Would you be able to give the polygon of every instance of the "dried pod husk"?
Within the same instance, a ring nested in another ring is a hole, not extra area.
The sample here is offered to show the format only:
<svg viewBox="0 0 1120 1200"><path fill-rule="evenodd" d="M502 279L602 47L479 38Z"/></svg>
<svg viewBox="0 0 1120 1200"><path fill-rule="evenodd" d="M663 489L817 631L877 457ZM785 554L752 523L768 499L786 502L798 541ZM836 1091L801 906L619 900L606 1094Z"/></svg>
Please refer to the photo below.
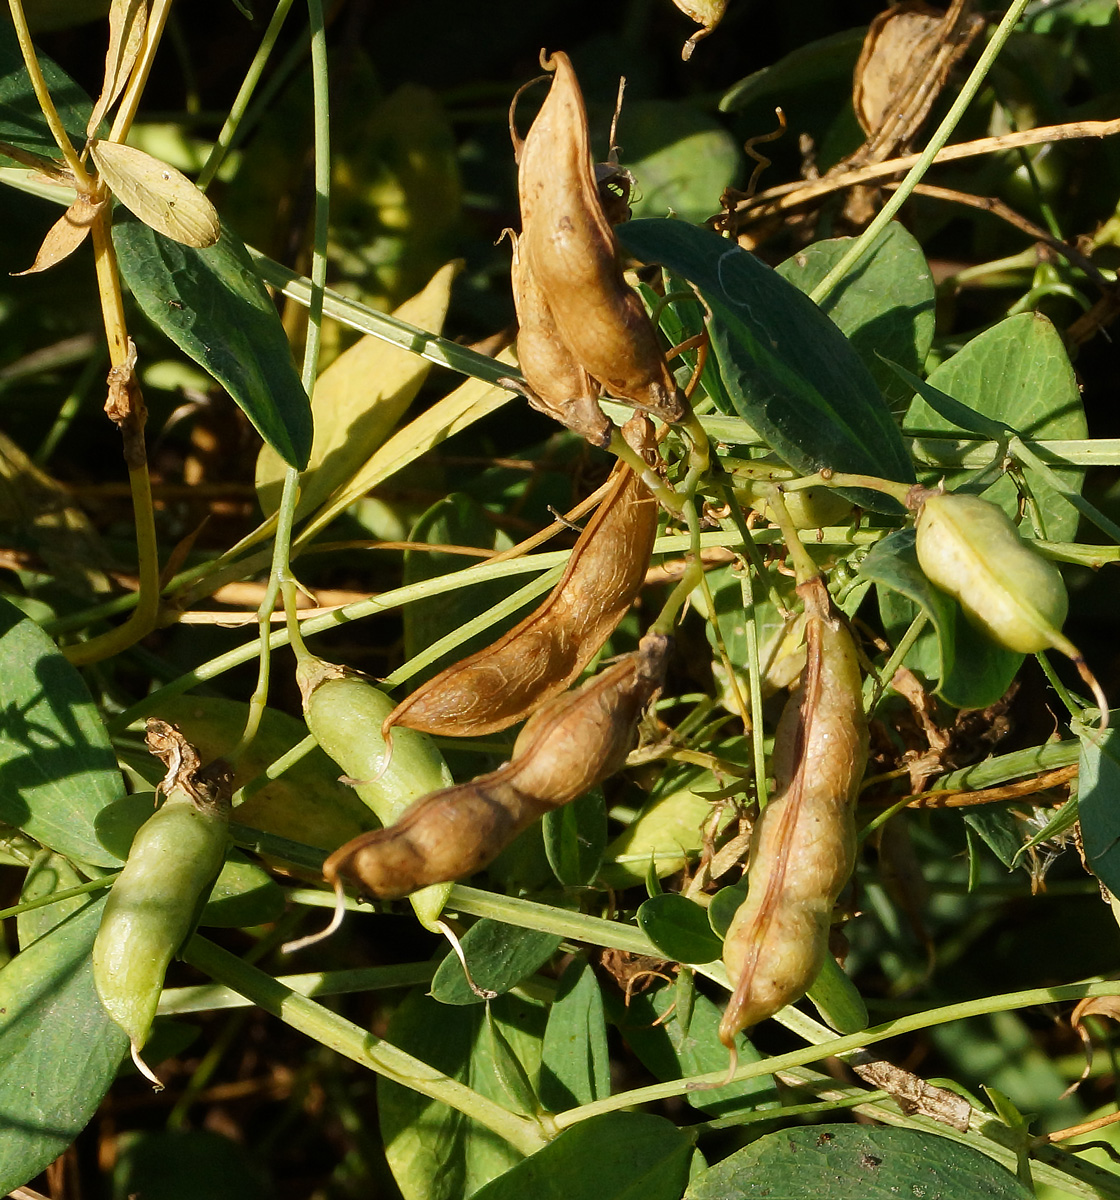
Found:
<svg viewBox="0 0 1120 1200"><path fill-rule="evenodd" d="M603 209L593 168L585 107L572 65L566 54L558 52L541 63L554 74L549 94L519 149L519 193L522 218L521 253L542 290L562 339L575 360L612 395L672 423L683 421L689 408L669 369L652 324L637 293L624 281L616 238Z"/></svg>
<svg viewBox="0 0 1120 1200"><path fill-rule="evenodd" d="M402 898L421 888L469 876L489 863L517 835L545 813L578 797L619 768L635 743L639 716L662 685L671 640L664 635L651 634L630 654L574 692L555 699L536 714L518 737L511 761L497 771L415 801L393 826L355 838L330 856L324 865L324 877L335 887L341 878L354 881L364 894L383 899Z"/></svg>
<svg viewBox="0 0 1120 1200"><path fill-rule="evenodd" d="M593 445L604 447L608 445L614 427L598 403L599 387L575 360L561 339L543 292L520 252L519 240L514 235L511 274L514 299L519 327L517 342L518 361L528 386L528 399L534 407L582 436Z"/></svg>
<svg viewBox="0 0 1120 1200"><path fill-rule="evenodd" d="M526 718L537 706L564 691L588 664L629 609L641 588L657 531L658 507L647 487L621 462L615 469L612 486L577 541L563 576L541 606L494 644L446 669L405 698L382 724L385 736L394 725L446 736L477 736L495 732ZM655 454L651 426L641 415L628 422L623 434L648 460Z"/></svg>
<svg viewBox="0 0 1120 1200"><path fill-rule="evenodd" d="M956 598L970 621L1007 649L1027 654L1054 648L1078 659L1077 651L1060 632L1068 610L1068 596L1059 570L1024 541L1007 515L998 506L975 495L935 492L924 495L916 522L916 553L922 571L936 587Z"/></svg>
<svg viewBox="0 0 1120 1200"><path fill-rule="evenodd" d="M863 710L858 656L849 630L833 612L824 582L817 578L797 588L805 603L807 660L802 683L787 704L777 729L773 762L776 788L752 831L747 897L734 916L724 942L724 962L735 990L720 1024L720 1040L731 1047L737 1034L800 998L813 982L826 956L831 911L853 868L856 844L853 805L867 760L868 734Z"/></svg>

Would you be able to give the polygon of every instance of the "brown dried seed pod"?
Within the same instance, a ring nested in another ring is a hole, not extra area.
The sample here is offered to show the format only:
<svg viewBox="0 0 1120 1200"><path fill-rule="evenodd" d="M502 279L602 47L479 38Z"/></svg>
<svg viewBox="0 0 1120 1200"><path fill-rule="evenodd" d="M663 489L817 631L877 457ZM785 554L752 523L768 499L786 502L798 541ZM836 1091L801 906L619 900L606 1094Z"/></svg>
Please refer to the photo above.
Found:
<svg viewBox="0 0 1120 1200"><path fill-rule="evenodd" d="M527 397L534 407L582 436L593 445L604 447L608 446L614 427L598 404L599 387L575 360L562 341L544 295L521 253L518 239L513 235L513 254L511 272L514 299L519 325L517 340L518 361L528 386Z"/></svg>
<svg viewBox="0 0 1120 1200"><path fill-rule="evenodd" d="M670 372L652 324L637 293L624 281L616 240L601 203L592 164L586 114L576 75L566 54L558 52L549 59L542 54L542 66L555 73L548 96L519 149L519 191L523 228L520 250L544 294L562 339L576 361L611 394L674 424L685 419L689 406Z"/></svg>
<svg viewBox="0 0 1120 1200"><path fill-rule="evenodd" d="M862 703L861 676L855 647L847 627L834 615L823 581L818 578L797 587L805 602L807 661L802 684L786 705L777 731L773 764L777 786L752 833L748 896L733 918L724 943L724 961L735 990L720 1024L720 1040L731 1047L739 1030L754 1025L803 995L818 973L825 957L831 911L853 868L855 855L854 799L866 765L868 737Z"/></svg>
<svg viewBox="0 0 1120 1200"><path fill-rule="evenodd" d="M662 685L670 644L666 635L651 634L631 653L573 693L555 699L536 714L518 737L511 762L490 774L417 800L390 827L355 838L327 858L323 876L336 888L341 878L353 880L365 894L382 899L400 898L429 885L466 877L485 866L518 834L547 811L571 801L617 770L634 744L639 716Z"/></svg>
<svg viewBox="0 0 1120 1200"><path fill-rule="evenodd" d="M641 587L657 532L658 506L647 488L623 463L615 467L613 485L575 544L564 575L539 608L489 647L449 667L402 700L383 722L383 736L395 725L448 736L479 736L501 730L528 716L535 707L564 691L594 656L629 609ZM634 417L624 428L624 435L648 460L655 453L650 421L644 417Z"/></svg>

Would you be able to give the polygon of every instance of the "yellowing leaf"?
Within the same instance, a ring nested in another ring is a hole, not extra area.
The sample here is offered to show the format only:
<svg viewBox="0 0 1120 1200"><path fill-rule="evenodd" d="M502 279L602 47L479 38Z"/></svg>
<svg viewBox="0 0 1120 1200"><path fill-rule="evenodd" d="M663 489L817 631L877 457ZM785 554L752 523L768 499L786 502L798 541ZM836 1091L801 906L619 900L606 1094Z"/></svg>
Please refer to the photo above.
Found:
<svg viewBox="0 0 1120 1200"><path fill-rule="evenodd" d="M102 177L119 200L144 223L157 232L185 245L202 249L217 243L220 232L219 218L214 206L190 180L175 168L134 147L97 139L90 144L90 153Z"/></svg>
<svg viewBox="0 0 1120 1200"><path fill-rule="evenodd" d="M13 275L23 275L44 271L69 256L84 240L101 205L90 202L87 197L79 196L45 235L33 265L22 272L14 272Z"/></svg>
<svg viewBox="0 0 1120 1200"><path fill-rule="evenodd" d="M301 479L300 516L311 511L347 482L392 432L428 375L430 362L368 334L333 361L317 380L312 401L314 437L309 464ZM449 302L451 283L461 267L457 261L442 267L421 292L397 307L393 316L430 332L440 332ZM257 461L256 484L263 512L272 514L279 502L286 465L270 447L263 446Z"/></svg>
<svg viewBox="0 0 1120 1200"><path fill-rule="evenodd" d="M107 50L102 91L92 111L87 127L87 136L93 135L108 109L122 92L143 44L147 23L147 0L112 0L109 16L110 38Z"/></svg>

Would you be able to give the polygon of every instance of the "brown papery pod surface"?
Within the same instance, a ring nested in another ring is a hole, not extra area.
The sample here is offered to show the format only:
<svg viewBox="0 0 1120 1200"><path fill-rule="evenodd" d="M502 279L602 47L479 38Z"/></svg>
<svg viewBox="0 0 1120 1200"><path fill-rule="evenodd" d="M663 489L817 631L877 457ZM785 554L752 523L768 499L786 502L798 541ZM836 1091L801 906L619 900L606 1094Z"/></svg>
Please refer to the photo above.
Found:
<svg viewBox="0 0 1120 1200"><path fill-rule="evenodd" d="M604 447L608 444L614 427L598 403L599 387L573 357L560 337L552 312L536 279L520 251L519 241L514 235L511 274L514 299L519 327L517 342L518 361L527 384L529 401L536 408L582 436L593 445Z"/></svg>
<svg viewBox="0 0 1120 1200"><path fill-rule="evenodd" d="M673 424L687 416L688 404L670 372L652 324L637 293L624 281L618 245L601 203L592 164L586 112L576 76L567 55L557 51L550 60L542 54L542 66L555 73L548 96L519 149L519 191L522 219L521 252L543 293L563 341L575 360L610 393Z"/></svg>
<svg viewBox="0 0 1120 1200"><path fill-rule="evenodd" d="M834 612L823 581L819 577L797 587L805 605L807 661L802 683L787 703L776 734L773 764L776 788L752 831L747 897L736 913L724 941L724 960L734 991L720 1024L720 1039L731 1047L738 1032L770 1016L802 996L815 979L825 958L832 908L853 870L856 846L853 804L866 766L868 739L858 659L850 631Z"/></svg>
<svg viewBox="0 0 1120 1200"><path fill-rule="evenodd" d="M390 827L357 837L330 856L324 865L324 876L335 888L343 878L354 881L365 895L383 899L401 898L429 885L467 877L488 864L516 836L546 812L578 797L620 768L637 738L637 724L642 712L662 686L671 641L665 635L651 634L642 640L640 647L572 693L556 698L535 714L516 741L511 762L489 775L419 798Z"/></svg>
<svg viewBox="0 0 1120 1200"><path fill-rule="evenodd" d="M657 530L659 509L651 493L625 464L616 465L610 489L578 539L563 575L541 606L492 645L444 670L410 694L386 717L381 730L386 737L394 724L445 736L479 736L495 732L526 718L536 707L564 691L592 659L632 605L644 580ZM622 432L632 446L651 462L655 454L652 424L640 414L627 423Z"/></svg>

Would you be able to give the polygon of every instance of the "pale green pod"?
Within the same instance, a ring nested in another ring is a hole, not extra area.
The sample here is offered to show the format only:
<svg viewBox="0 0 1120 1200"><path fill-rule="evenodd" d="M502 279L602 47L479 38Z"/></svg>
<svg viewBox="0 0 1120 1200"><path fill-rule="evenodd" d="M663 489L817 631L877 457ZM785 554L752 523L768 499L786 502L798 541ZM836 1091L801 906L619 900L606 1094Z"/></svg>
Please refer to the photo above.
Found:
<svg viewBox="0 0 1120 1200"><path fill-rule="evenodd" d="M969 619L1002 647L1022 653L1036 653L1051 647L1077 658L1077 651L1060 632L1068 610L1068 596L1059 570L1023 540L1003 509L979 497L960 493L936 493L926 496L916 519L916 551L921 570L934 585L955 598Z"/></svg>
<svg viewBox="0 0 1120 1200"><path fill-rule="evenodd" d="M138 1068L159 1084L137 1056L150 1033L168 964L191 932L195 919L221 868L228 848L229 800L198 801L180 787L174 787L163 805L137 830L125 866L111 889L92 951L93 975L98 994L107 1013L127 1033Z"/></svg>
<svg viewBox="0 0 1120 1200"><path fill-rule="evenodd" d="M395 708L394 702L361 675L319 660L302 663L297 670L308 728L324 751L339 765L357 794L385 826L391 826L416 799L452 786L453 780L441 754L427 734L403 727L393 727L390 754L385 762L387 747L381 732L382 722ZM439 884L410 896L416 914L424 925L433 929L451 885Z"/></svg>

